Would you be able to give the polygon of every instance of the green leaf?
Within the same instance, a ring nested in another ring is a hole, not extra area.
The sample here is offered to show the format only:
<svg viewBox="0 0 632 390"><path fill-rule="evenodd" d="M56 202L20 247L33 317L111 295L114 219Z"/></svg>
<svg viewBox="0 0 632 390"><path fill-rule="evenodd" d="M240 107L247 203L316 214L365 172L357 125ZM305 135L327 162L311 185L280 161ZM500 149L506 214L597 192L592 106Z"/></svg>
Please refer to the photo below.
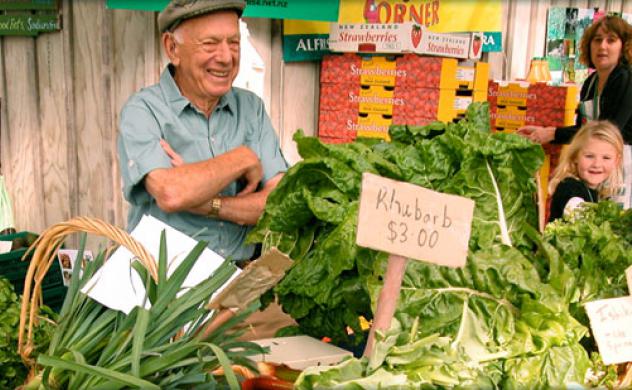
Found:
<svg viewBox="0 0 632 390"><path fill-rule="evenodd" d="M124 385L137 387L145 389L160 389L160 387L149 382L135 377L133 376L110 370L106 368L96 366L63 360L58 358L46 355L40 355L38 358L38 363L42 365L57 368L74 371L76 372L99 377Z"/></svg>
<svg viewBox="0 0 632 390"><path fill-rule="evenodd" d="M140 364L146 332L147 330L150 317L150 311L143 308L138 308L136 323L134 328L133 337L131 359L131 370L133 376L140 377ZM163 238L164 236L164 230L163 232Z"/></svg>

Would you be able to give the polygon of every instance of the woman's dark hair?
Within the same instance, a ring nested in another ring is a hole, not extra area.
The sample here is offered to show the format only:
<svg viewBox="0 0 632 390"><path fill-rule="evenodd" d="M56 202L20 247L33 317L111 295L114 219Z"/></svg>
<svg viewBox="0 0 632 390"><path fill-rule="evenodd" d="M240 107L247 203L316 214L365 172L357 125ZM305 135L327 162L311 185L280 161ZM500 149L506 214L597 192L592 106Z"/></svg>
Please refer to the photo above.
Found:
<svg viewBox="0 0 632 390"><path fill-rule="evenodd" d="M632 64L632 26L619 16L609 15L600 19L587 28L582 36L580 44L580 54L579 61L590 68L594 68L590 51L591 43L601 26L608 32L616 34L622 40L622 54L620 62L627 64Z"/></svg>

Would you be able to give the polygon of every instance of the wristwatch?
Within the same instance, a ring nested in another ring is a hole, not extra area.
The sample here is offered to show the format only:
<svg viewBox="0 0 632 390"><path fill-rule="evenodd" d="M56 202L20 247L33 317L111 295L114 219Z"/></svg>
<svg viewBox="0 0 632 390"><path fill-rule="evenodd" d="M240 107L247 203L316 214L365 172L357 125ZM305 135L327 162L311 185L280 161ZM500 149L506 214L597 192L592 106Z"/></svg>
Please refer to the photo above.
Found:
<svg viewBox="0 0 632 390"><path fill-rule="evenodd" d="M215 219L218 218L222 203L220 198L218 197L214 197L210 202L210 209L207 215L208 219L209 218Z"/></svg>

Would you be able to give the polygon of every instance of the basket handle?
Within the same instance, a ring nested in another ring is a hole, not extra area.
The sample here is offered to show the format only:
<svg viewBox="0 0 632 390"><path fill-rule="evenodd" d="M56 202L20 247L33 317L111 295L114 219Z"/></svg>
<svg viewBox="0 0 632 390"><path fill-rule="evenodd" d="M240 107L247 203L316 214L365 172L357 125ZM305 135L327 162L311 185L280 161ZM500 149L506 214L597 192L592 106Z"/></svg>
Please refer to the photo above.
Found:
<svg viewBox="0 0 632 390"><path fill-rule="evenodd" d="M25 363L30 366L34 363L30 357L33 350L33 328L39 309L43 279L54 261L56 252L66 236L75 233L82 232L91 233L105 237L123 246L132 252L140 261L153 279L157 280L157 274L156 263L152 255L139 243L125 231L99 219L86 217L76 217L67 221L53 225L46 229L31 246L25 255L33 254L26 274L21 306L18 341L18 351ZM27 308L29 308L28 317L28 329L25 329L27 322Z"/></svg>

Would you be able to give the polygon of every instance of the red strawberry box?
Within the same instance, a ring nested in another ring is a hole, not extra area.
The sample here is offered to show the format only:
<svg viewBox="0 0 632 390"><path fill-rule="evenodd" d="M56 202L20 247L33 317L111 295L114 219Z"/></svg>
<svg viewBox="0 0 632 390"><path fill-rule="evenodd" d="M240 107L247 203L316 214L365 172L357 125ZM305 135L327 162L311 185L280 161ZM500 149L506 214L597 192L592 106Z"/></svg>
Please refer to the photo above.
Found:
<svg viewBox="0 0 632 390"><path fill-rule="evenodd" d="M488 69L487 64L475 66L476 80L460 80L457 72L458 60L451 58L432 57L413 54L407 54L395 56L361 56L351 53L340 55L327 55L322 59L320 83L336 83L429 88L458 89L463 83L467 87L468 83L475 83L480 84L479 79L487 80Z"/></svg>
<svg viewBox="0 0 632 390"><path fill-rule="evenodd" d="M549 126L560 127L573 125L575 121L575 110L560 110L555 108L527 107L526 109L512 106L496 106L490 104L490 124L492 127L506 129L516 129L523 126L528 125Z"/></svg>
<svg viewBox="0 0 632 390"><path fill-rule="evenodd" d="M319 140L324 143L329 144L336 144L349 143L354 141L356 137L350 138L340 138L334 137L318 136Z"/></svg>
<svg viewBox="0 0 632 390"><path fill-rule="evenodd" d="M403 104L401 97L395 96L395 87L334 83L323 83L320 87L320 109L333 111L346 110L351 110L357 113L362 112L392 115L394 106Z"/></svg>
<svg viewBox="0 0 632 390"><path fill-rule="evenodd" d="M527 95L527 107L542 107L551 108L562 111L569 110L575 110L579 101L578 90L578 86L574 84L567 84L556 86L547 85L546 83L535 83L530 85L528 94Z"/></svg>
<svg viewBox="0 0 632 390"><path fill-rule="evenodd" d="M406 88L397 90L396 96L401 99L402 104L393 107L393 118L401 117L406 118L424 118L437 119L439 114L440 100L442 90L434 88ZM396 124L408 124L399 122Z"/></svg>
<svg viewBox="0 0 632 390"><path fill-rule="evenodd" d="M319 115L318 135L321 136L348 139L355 139L358 130L353 125L354 119L358 117L358 113L351 110L336 111L320 110Z"/></svg>
<svg viewBox="0 0 632 390"><path fill-rule="evenodd" d="M336 54L324 56L321 65L320 83L336 83L374 85L394 86L396 77L398 73L394 56L360 56L354 53L347 53L340 55Z"/></svg>
<svg viewBox="0 0 632 390"><path fill-rule="evenodd" d="M508 81L489 81L488 86L488 100L491 105L522 107L534 107L551 108L563 111L576 109L578 99L578 87L574 84L566 84L554 86L543 83L536 83L530 84L524 81L506 82Z"/></svg>
<svg viewBox="0 0 632 390"><path fill-rule="evenodd" d="M552 126L557 127L570 126L575 124L575 116L576 114L574 109L568 110L559 109L556 107L533 107L528 106L526 111L528 116L533 116L535 119L535 124L543 126Z"/></svg>

